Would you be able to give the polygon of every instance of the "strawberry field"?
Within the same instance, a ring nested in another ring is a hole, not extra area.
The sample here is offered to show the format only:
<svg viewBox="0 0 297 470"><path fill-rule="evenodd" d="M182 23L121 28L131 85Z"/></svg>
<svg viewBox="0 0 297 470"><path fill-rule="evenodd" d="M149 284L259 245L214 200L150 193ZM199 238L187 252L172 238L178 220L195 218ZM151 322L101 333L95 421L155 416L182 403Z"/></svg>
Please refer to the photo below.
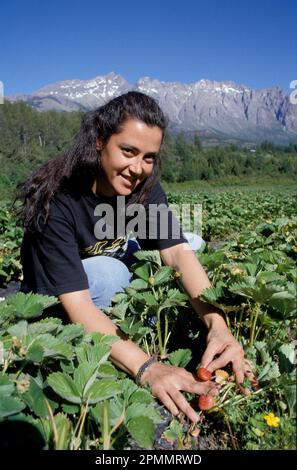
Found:
<svg viewBox="0 0 297 470"><path fill-rule="evenodd" d="M198 402L198 396L184 394L199 414L199 422L194 426L183 416L173 417L157 402L146 387L140 388L126 374L115 367L108 358L115 338L97 333L85 334L82 325L67 324L51 315L57 299L53 297L18 293L9 296L0 302L0 436L7 448L20 439L27 439L29 447L36 449L235 449L296 449L296 329L297 239L296 188L289 186L272 189L238 189L168 192L169 203L201 203L203 211L203 237L207 243L196 253L211 279L213 287L203 292L201 299L222 309L232 333L242 343L248 363L256 378L244 382L245 392L237 386L230 367L215 372L211 379L220 384L220 393L212 403ZM133 280L124 292L114 295L112 306L105 310L122 331L147 352L158 356L163 362L182 367L196 373L205 345L206 332L201 322L194 313L180 283L180 274L162 264L159 253L142 251L136 254L138 261L132 266ZM3 204L0 210L0 278L2 284L20 280L22 273L18 255L22 233L8 204Z"/></svg>

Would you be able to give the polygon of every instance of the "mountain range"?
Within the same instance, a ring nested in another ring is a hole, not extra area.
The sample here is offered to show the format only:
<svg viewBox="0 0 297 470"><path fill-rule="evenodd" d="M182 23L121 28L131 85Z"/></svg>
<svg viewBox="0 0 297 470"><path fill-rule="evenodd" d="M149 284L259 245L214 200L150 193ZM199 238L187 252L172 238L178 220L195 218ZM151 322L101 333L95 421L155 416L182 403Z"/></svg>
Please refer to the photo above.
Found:
<svg viewBox="0 0 297 470"><path fill-rule="evenodd" d="M130 90L138 90L156 98L170 120L170 130L175 133L181 130L190 135L194 133L200 135L201 140L209 144L224 143L248 143L252 145L266 140L283 145L290 143L297 143L297 106L291 103L288 94L278 87L267 88L256 90L244 85L237 84L232 81L213 81L202 79L194 83L167 82L142 76L135 84L131 84L118 74L112 72L89 80L82 80L76 79L57 82L46 86L30 94L11 95L8 99L12 101L24 101L35 109L42 111L53 109L59 111L86 111L94 109L115 97Z"/></svg>

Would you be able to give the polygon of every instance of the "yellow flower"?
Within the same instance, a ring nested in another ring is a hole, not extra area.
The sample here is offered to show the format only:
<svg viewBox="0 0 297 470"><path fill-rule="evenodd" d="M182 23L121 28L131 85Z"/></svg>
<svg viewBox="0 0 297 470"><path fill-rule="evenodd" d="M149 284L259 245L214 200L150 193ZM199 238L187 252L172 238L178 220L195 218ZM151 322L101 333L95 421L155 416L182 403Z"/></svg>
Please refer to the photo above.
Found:
<svg viewBox="0 0 297 470"><path fill-rule="evenodd" d="M268 426L273 427L279 427L280 418L274 415L274 413L270 412L269 411L268 415L264 416L264 420L265 419Z"/></svg>

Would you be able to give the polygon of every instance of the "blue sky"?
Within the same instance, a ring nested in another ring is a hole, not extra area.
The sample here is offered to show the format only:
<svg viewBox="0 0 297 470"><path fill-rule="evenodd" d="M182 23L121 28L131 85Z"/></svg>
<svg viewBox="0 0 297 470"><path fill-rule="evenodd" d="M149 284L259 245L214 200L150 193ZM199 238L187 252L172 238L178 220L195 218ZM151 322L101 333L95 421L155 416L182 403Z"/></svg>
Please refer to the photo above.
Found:
<svg viewBox="0 0 297 470"><path fill-rule="evenodd" d="M0 79L4 85L5 96L15 93L29 93L49 83L67 79L87 79L114 71L133 84L141 75L166 81L195 82L202 78L213 80L231 80L256 88L268 87L277 85L289 92L289 82L297 78L297 0L112 0L53 0L45 2L38 0L10 0L1 4L0 42L1 46Z"/></svg>

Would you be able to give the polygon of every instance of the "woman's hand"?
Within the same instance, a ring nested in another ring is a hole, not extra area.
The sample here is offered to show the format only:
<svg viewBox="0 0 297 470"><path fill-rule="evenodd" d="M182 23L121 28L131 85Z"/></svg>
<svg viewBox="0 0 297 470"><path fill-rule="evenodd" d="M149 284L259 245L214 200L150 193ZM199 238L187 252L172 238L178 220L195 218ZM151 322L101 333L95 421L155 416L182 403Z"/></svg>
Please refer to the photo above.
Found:
<svg viewBox="0 0 297 470"><path fill-rule="evenodd" d="M197 422L198 418L197 414L187 401L181 392L182 391L198 394L209 394L214 396L218 394L218 386L210 381L202 383L197 380L194 375L183 368L168 365L158 362L152 364L144 373L141 380L141 384L147 383L149 384L153 395L159 399L174 416L176 416L181 412L185 414L192 422Z"/></svg>
<svg viewBox="0 0 297 470"><path fill-rule="evenodd" d="M211 372L212 372L227 365L228 363L232 363L232 367L235 375L236 381L240 385L243 381L245 376L250 378L250 370L248 370L244 356L244 352L240 344L233 336L227 326L223 327L220 323L220 327L212 327L209 331L207 338L207 347L201 361L201 367L205 367Z"/></svg>

